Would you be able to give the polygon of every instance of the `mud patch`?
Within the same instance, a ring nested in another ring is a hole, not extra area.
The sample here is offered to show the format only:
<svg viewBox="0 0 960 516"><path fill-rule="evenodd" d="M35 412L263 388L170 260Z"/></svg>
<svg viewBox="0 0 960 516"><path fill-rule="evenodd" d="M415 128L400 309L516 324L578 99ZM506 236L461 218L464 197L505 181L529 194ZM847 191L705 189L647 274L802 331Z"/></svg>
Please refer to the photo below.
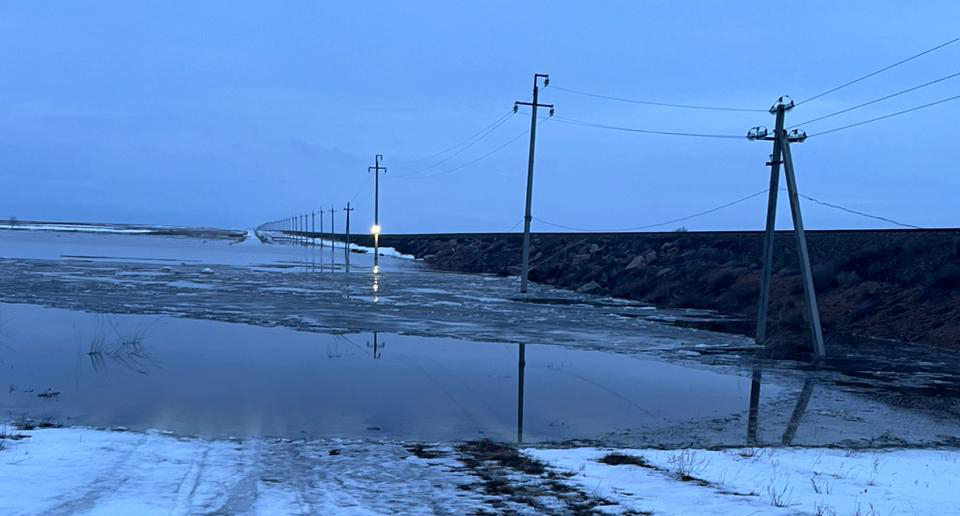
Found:
<svg viewBox="0 0 960 516"><path fill-rule="evenodd" d="M607 499L589 494L579 487L564 481L571 475L550 470L546 465L519 452L515 447L487 440L465 442L456 448L459 458L469 472L480 479L480 483L465 488L478 490L491 497L488 502L491 506L489 510L480 511L476 515L501 515L532 514L554 516L597 516L610 513L608 509L617 504ZM626 515L648 514L628 511L620 513Z"/></svg>

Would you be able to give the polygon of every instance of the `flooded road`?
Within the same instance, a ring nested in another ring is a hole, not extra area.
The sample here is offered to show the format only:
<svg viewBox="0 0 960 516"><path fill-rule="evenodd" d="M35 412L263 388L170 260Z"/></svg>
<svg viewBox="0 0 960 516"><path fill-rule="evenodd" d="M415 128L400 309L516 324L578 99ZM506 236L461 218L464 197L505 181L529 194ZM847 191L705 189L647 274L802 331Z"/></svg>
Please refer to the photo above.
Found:
<svg viewBox="0 0 960 516"><path fill-rule="evenodd" d="M662 311L638 304L534 286L528 298L517 295L517 279L430 272L413 260L386 256L374 275L369 254L352 253L350 273L343 264L344 250L273 243L131 235L96 235L0 230L0 262L5 270L0 289L0 408L5 418L48 418L72 425L166 430L180 435L227 436L320 437L453 441L483 437L536 443L582 441L623 445L706 446L756 444L937 444L957 438L955 383L943 358L927 361L932 371L892 379L863 367L860 376L793 363L750 361L756 349L748 339L664 324L672 319L711 316L692 311ZM894 402L884 384L903 386Z"/></svg>

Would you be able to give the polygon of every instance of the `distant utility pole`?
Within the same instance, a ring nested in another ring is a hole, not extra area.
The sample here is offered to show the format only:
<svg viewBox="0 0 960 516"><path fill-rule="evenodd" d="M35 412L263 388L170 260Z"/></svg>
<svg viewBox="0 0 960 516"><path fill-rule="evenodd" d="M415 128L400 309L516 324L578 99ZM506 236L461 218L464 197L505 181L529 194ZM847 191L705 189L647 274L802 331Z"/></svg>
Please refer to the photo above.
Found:
<svg viewBox="0 0 960 516"><path fill-rule="evenodd" d="M545 74L534 74L533 93L532 102L518 101L514 103L514 112L516 112L519 105L531 106L531 123L526 192L526 197L522 254L521 293L526 293L528 280L529 268L530 228L532 217L531 213L533 178L536 134L537 122L537 107L550 107L550 115L553 116L554 108L553 104L539 104L539 81L543 78L543 87L549 86L549 76Z"/></svg>
<svg viewBox="0 0 960 516"><path fill-rule="evenodd" d="M374 219L374 224L371 230L374 236L374 273L379 271L378 261L379 253L379 237L381 230L379 223L379 175L382 170L386 174L387 168L379 166L383 156L378 154L375 157L375 166L368 167L368 171L374 171L375 179Z"/></svg>
<svg viewBox="0 0 960 516"><path fill-rule="evenodd" d="M349 271L350 259L350 213L353 209L350 202L348 202L346 207L344 210L346 214L345 227L345 266L347 271Z"/></svg>
<svg viewBox="0 0 960 516"><path fill-rule="evenodd" d="M748 132L747 139L756 140L773 141L773 151L769 163L771 171L763 255L763 265L755 342L765 345L770 283L772 271L777 201L779 190L779 167L783 164L795 233L806 305L807 317L811 327L815 355L819 358L825 357L825 350L805 233L790 146L791 143L802 143L807 137L805 133L795 129L788 134L784 127L785 113L794 107L794 103L789 97L783 96L768 110L776 116L774 133L771 137L765 127L754 127Z"/></svg>
<svg viewBox="0 0 960 516"><path fill-rule="evenodd" d="M321 208L320 217L320 248L323 249L324 245L323 238L322 238L324 233L323 226L323 211ZM321 259L322 261L322 257L321 255Z"/></svg>
<svg viewBox="0 0 960 516"><path fill-rule="evenodd" d="M332 204L330 209L331 221L331 259L332 257L331 266L331 270L333 270L333 266L335 259L335 244L334 246L335 238L335 226L334 217L335 209Z"/></svg>
<svg viewBox="0 0 960 516"><path fill-rule="evenodd" d="M311 213L311 245L314 246L316 245L316 215L315 211Z"/></svg>

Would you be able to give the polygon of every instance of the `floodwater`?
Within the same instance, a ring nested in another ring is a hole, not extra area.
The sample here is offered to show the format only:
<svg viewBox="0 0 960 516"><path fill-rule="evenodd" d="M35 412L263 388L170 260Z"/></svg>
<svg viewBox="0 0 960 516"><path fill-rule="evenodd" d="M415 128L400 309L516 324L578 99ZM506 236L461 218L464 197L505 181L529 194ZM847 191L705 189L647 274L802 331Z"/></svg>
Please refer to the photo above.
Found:
<svg viewBox="0 0 960 516"><path fill-rule="evenodd" d="M67 424L170 431L179 435L321 437L453 441L483 437L530 442L583 441L628 445L859 444L907 443L925 445L953 442L960 428L932 389L910 398L914 403L892 403L861 385L844 389L844 376L805 367L743 360L753 345L746 339L663 324L664 320L710 314L660 310L634 303L597 298L536 286L526 299L516 295L517 279L431 272L413 260L384 256L375 274L371 255L352 253L349 273L342 248L307 247L281 241L267 245L252 237L245 241L29 231L0 231L0 256L5 272L0 288L0 419L47 418ZM934 375L926 387L953 380Z"/></svg>

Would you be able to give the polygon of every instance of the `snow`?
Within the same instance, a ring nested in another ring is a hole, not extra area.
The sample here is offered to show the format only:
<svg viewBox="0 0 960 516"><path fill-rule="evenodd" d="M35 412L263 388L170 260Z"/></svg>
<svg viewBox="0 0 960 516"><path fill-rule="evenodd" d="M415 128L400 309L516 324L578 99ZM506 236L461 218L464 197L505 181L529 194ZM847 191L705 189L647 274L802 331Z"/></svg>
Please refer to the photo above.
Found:
<svg viewBox="0 0 960 516"><path fill-rule="evenodd" d="M381 246L379 249L379 255L412 260L417 259L412 255L404 254L399 252L394 248ZM332 241L322 238L318 238L310 242L316 242L316 246L330 247L332 244L335 249L343 249L346 244L340 241ZM270 240L291 239L291 237L282 232L259 231L263 234ZM358 251L371 254L374 252L374 248L351 243L349 248L354 251Z"/></svg>
<svg viewBox="0 0 960 516"><path fill-rule="evenodd" d="M148 234L154 232L154 229L136 228L125 228L105 226L87 225L80 224L72 225L44 224L17 224L14 229L21 230L48 231L69 232L105 233L118 234Z"/></svg>
<svg viewBox="0 0 960 516"><path fill-rule="evenodd" d="M253 515L320 514L331 516L389 514L472 514L485 505L485 496L457 486L476 483L476 477L453 469L462 466L453 459L421 459L411 455L401 443L333 440L303 441L260 439L241 441L214 441L174 437L154 432L146 433L118 432L77 428L27 430L28 439L3 441L7 449L0 451L0 515L9 516L34 514L128 516L207 514Z"/></svg>
<svg viewBox="0 0 960 516"><path fill-rule="evenodd" d="M153 515L226 514L248 515L321 514L330 516L396 514L484 514L483 510L509 501L478 492L481 479L458 461L450 446L437 446L441 456L424 460L412 454L401 441L252 439L246 440L210 440L180 437L154 431L142 433L74 428L44 429L16 432L8 428L4 432L30 436L19 440L4 439L0 460L0 515ZM830 516L947 515L958 514L955 489L960 483L960 449L845 450L834 448L736 448L721 450L686 449L680 450L583 448L561 449L527 448L521 452L547 464L553 475L536 476L504 471L514 483L530 486L566 483L593 497L614 503L594 507L602 513L676 515L804 514ZM607 465L598 460L611 453L643 458L644 464Z"/></svg>
<svg viewBox="0 0 960 516"><path fill-rule="evenodd" d="M553 468L575 474L569 479L585 489L619 503L609 511L615 514L628 510L649 511L661 515L817 514L825 516L868 515L959 515L957 488L960 483L960 451L955 449L854 450L830 448L739 448L723 450L674 450L576 448L572 449L525 449L525 453L548 464ZM649 466L604 464L597 460L611 453L642 457ZM699 480L685 481L678 480L678 468Z"/></svg>

